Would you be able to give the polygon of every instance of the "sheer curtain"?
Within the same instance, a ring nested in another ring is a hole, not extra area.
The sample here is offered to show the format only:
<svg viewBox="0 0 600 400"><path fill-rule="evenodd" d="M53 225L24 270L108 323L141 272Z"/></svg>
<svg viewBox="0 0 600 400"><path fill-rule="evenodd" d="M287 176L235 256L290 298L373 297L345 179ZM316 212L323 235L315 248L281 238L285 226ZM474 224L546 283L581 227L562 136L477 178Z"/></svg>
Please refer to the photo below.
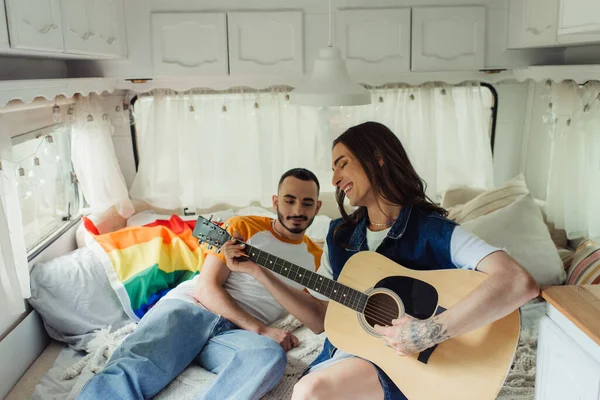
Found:
<svg viewBox="0 0 600 400"><path fill-rule="evenodd" d="M565 82L552 85L550 92L550 106L544 119L549 123L551 138L551 155L547 186L546 209L548 219L561 229L565 229L569 238L589 237L600 241L600 215L598 208L600 201L600 82L595 81L581 87L573 82Z"/></svg>
<svg viewBox="0 0 600 400"><path fill-rule="evenodd" d="M80 186L92 213L102 212L114 205L118 213L124 217L128 217L133 214L134 209L129 197L125 181L115 154L111 134L111 126L109 122L103 119L103 111L95 94L78 99L77 106L77 117L72 126L71 152L73 164Z"/></svg>
<svg viewBox="0 0 600 400"><path fill-rule="evenodd" d="M2 309L0 316L0 334L14 322L16 317L25 311L24 299L30 297L30 283L26 249L21 220L21 215L16 183L16 172L12 163L4 163L0 171L0 302ZM0 158L12 159L10 139L3 140L0 136Z"/></svg>
<svg viewBox="0 0 600 400"><path fill-rule="evenodd" d="M416 88L377 89L372 91L373 104L359 107L299 107L290 105L285 92L237 93L210 94L195 92L180 94L160 90L139 99L135 107L140 164L130 192L132 198L138 198L160 208L174 209L186 207L202 209L221 204L244 207L255 200L268 207L281 174L291 167L305 167L316 173L324 191L331 191L331 144L334 138L352 125L371 120L384 123L402 140L418 172L428 184L427 192L433 198L438 198L450 187L466 185L485 189L492 185L492 160L489 142L491 96L476 84L458 87L429 85Z"/></svg>

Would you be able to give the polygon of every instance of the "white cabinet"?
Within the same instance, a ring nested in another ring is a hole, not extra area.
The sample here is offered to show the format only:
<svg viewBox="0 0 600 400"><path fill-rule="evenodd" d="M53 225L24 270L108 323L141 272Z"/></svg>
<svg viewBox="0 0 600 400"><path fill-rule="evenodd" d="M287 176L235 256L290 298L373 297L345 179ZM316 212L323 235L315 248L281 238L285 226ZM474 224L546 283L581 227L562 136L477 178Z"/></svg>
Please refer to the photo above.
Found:
<svg viewBox="0 0 600 400"><path fill-rule="evenodd" d="M546 316L540 322L537 356L535 395L535 400L551 400L582 399L595 400L600 399L600 362L594 358L593 347L588 349L586 341L583 348L578 340L560 326L552 319ZM597 344L591 344L595 349L597 354L599 349ZM577 329L573 324L573 329Z"/></svg>
<svg viewBox="0 0 600 400"><path fill-rule="evenodd" d="M299 11L284 11L280 12L263 11L259 12L228 12L228 40L230 75L241 75L270 74L292 76L297 75L302 76L304 69L304 50L303 13Z"/></svg>
<svg viewBox="0 0 600 400"><path fill-rule="evenodd" d="M65 51L69 53L111 56L127 56L127 50L123 0L61 0L61 5Z"/></svg>
<svg viewBox="0 0 600 400"><path fill-rule="evenodd" d="M63 36L59 0L5 0L9 29L11 48L25 50L63 52Z"/></svg>
<svg viewBox="0 0 600 400"><path fill-rule="evenodd" d="M600 34L600 1L596 0L561 0L560 4L558 28L558 35L584 34Z"/></svg>
<svg viewBox="0 0 600 400"><path fill-rule="evenodd" d="M510 0L509 7L509 27L508 48L521 48L553 45L557 44L558 0Z"/></svg>
<svg viewBox="0 0 600 400"><path fill-rule="evenodd" d="M154 73L155 76L176 75L228 75L227 42L226 13L156 13L151 15L152 21L152 46Z"/></svg>
<svg viewBox="0 0 600 400"><path fill-rule="evenodd" d="M5 0L0 0L0 49L5 49L9 48L8 27L7 27L5 11L4 3L3 1Z"/></svg>
<svg viewBox="0 0 600 400"><path fill-rule="evenodd" d="M359 9L339 10L336 17L337 33L336 40L346 61L349 73L353 76L362 76L370 74L390 74L410 70L411 18L411 10L407 8L395 8L391 9Z"/></svg>
<svg viewBox="0 0 600 400"><path fill-rule="evenodd" d="M479 6L475 7L426 7L413 9L412 24L412 71L477 70L484 68L485 48L485 7Z"/></svg>

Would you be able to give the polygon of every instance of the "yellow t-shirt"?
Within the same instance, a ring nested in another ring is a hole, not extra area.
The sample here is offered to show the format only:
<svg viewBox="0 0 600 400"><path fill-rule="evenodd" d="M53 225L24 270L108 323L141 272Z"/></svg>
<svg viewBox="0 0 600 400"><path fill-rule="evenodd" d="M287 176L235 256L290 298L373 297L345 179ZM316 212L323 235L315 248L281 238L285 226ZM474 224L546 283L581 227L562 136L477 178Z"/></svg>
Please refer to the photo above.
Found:
<svg viewBox="0 0 600 400"><path fill-rule="evenodd" d="M273 220L267 217L251 216L234 217L229 220L228 232L232 235L237 232L246 243L256 248L314 272L318 270L322 254L322 249L306 236L297 241L292 241L285 238L276 233L273 228ZM261 284L249 275L232 271L224 285L224 287L246 312L265 323L270 324L285 315L286 311ZM303 289L301 285L287 278L276 274L282 281L294 288ZM224 256L209 250L206 255L215 255L225 262Z"/></svg>

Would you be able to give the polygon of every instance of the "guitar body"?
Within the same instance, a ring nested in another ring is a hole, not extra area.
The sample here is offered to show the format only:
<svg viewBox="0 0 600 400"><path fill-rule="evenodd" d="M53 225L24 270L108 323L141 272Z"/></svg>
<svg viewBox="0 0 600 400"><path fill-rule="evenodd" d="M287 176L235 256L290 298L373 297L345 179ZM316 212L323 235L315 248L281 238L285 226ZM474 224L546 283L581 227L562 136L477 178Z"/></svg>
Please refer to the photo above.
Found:
<svg viewBox="0 0 600 400"><path fill-rule="evenodd" d="M429 399L472 399L483 400L496 398L508 373L517 347L520 330L520 318L518 310L493 323L443 342L426 352L408 356L399 356L393 348L385 346L383 339L370 328L377 319L366 320L364 315L330 300L325 320L325 330L330 341L338 348L372 362L385 372L409 400ZM429 318L451 307L464 298L487 278L486 274L468 270L443 270L421 271L408 269L375 252L362 251L350 258L343 268L337 282L371 295L391 289L400 299L399 312L423 319ZM372 297L377 304L382 305L382 294L378 300ZM395 310L392 303L387 309Z"/></svg>

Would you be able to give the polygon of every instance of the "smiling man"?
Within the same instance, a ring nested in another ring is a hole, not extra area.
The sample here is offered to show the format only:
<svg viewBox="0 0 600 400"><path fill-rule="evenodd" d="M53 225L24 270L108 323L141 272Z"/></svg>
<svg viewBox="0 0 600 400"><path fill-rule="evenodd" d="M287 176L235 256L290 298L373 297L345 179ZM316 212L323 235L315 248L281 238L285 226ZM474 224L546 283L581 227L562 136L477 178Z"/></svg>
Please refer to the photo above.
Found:
<svg viewBox="0 0 600 400"><path fill-rule="evenodd" d="M232 271L228 266L235 261L211 251L207 253L201 273L193 279L182 283L166 295L143 317L135 331L118 347L102 372L90 380L82 390L80 399L106 399L110 398L137 399L153 397L166 386L194 360L206 369L219 376L194 399L257 399L276 386L283 375L287 361L286 352L299 344L297 338L290 332L268 326L289 312L293 314L299 309L320 310L320 302L304 291L302 286L286 278L269 276L281 282L281 290L293 295L293 300L280 304L256 278L245 273ZM320 209L318 180L312 172L299 168L286 172L279 181L278 194L273 196L273 206L277 211L278 219L257 216L233 217L228 221L230 234L257 248L313 271L319 268L322 250L304 234ZM302 319L302 312L300 320L317 334L323 330L322 324ZM240 247L233 241L229 241L222 249Z"/></svg>

